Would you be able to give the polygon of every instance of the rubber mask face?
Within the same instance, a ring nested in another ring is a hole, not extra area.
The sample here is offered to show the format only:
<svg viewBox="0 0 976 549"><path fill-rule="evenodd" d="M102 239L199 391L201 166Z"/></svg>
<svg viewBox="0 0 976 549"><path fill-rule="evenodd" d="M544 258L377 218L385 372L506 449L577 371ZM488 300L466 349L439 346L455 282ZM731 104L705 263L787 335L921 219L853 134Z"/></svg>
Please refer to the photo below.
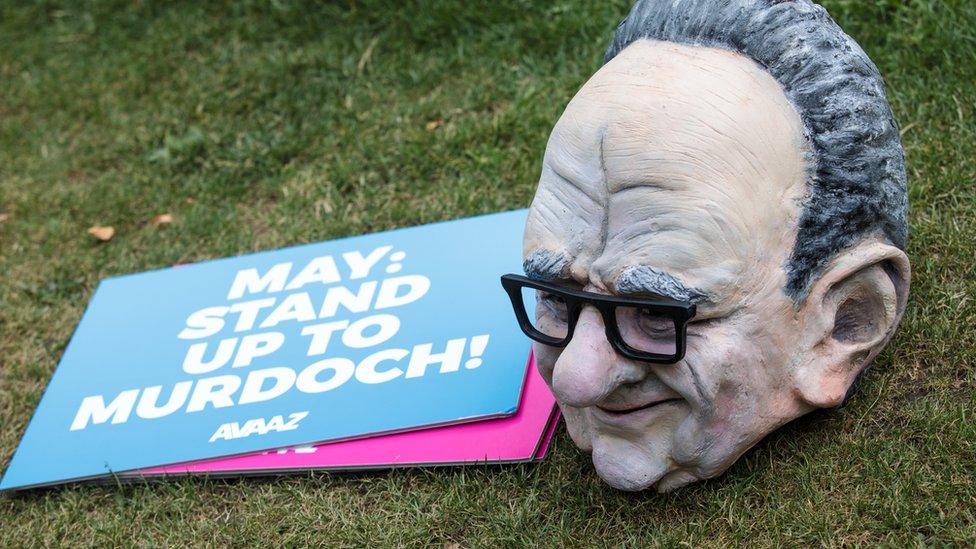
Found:
<svg viewBox="0 0 976 549"><path fill-rule="evenodd" d="M550 135L538 190L531 207L524 240L526 273L596 293L674 298L695 302L699 311L688 328L686 357L675 364L650 364L629 360L615 353L606 338L602 318L593 308L583 310L572 340L564 349L535 344L537 363L561 405L571 437L580 448L590 451L597 473L611 485L628 491L654 487L663 491L721 473L764 435L814 407L796 395L794 377L813 351L798 344L806 323L784 291L786 262L794 244L807 167L802 122L778 83L751 60L728 51L643 40L635 42L600 69L573 98Z"/></svg>

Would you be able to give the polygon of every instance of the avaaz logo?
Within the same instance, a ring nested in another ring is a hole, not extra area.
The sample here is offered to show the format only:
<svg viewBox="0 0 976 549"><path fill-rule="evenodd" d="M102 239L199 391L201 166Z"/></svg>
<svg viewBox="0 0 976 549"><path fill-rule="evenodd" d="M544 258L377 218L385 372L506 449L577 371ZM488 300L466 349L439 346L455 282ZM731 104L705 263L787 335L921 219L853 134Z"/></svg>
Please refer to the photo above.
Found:
<svg viewBox="0 0 976 549"><path fill-rule="evenodd" d="M307 416L309 412L303 411L289 414L286 422L285 415L277 415L267 420L263 418L256 418L245 421L242 426L239 422L233 422L222 424L209 439L211 443L218 440L230 440L248 437L252 435L264 435L270 432L281 432L294 430L299 427L299 422Z"/></svg>

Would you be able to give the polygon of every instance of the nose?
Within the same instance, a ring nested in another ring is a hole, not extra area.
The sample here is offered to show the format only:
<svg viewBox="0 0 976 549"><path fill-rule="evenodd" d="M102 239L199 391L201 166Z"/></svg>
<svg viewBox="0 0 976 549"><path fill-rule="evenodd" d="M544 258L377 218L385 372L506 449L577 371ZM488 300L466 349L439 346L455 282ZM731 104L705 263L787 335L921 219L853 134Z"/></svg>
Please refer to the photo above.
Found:
<svg viewBox="0 0 976 549"><path fill-rule="evenodd" d="M593 306L586 306L581 313L571 340L561 353L554 366L552 387L557 400L561 403L576 407L586 407L595 405L603 400L620 386L641 380L645 374L642 368L617 354L607 339L603 319L599 312Z"/></svg>

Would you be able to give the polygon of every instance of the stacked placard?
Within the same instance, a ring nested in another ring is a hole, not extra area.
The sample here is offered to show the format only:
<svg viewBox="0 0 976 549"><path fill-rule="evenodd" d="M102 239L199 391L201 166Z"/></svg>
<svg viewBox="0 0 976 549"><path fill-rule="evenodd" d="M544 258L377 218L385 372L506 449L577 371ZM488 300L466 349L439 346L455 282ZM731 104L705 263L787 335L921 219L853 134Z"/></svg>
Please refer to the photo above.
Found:
<svg viewBox="0 0 976 549"><path fill-rule="evenodd" d="M519 247L526 212L516 211L295 247L103 280L94 295L0 483L4 490L110 477L129 480L183 474L240 475L311 469L335 470L480 462L530 461L544 456L557 414L551 394L526 358L530 347L515 323L498 281L501 274L521 270Z"/></svg>
<svg viewBox="0 0 976 549"><path fill-rule="evenodd" d="M419 466L529 462L544 459L560 415L551 393L535 368L534 361L530 358L522 398L517 413L507 417L346 441L280 449L247 455L151 468L127 473L126 477L145 478L187 475L228 476L277 473L308 470L333 471Z"/></svg>

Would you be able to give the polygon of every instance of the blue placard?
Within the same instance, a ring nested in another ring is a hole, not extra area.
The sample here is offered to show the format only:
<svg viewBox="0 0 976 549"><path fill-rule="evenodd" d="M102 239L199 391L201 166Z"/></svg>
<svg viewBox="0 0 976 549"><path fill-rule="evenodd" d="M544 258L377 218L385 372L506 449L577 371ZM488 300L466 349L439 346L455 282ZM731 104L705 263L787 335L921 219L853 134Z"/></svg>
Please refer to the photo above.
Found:
<svg viewBox="0 0 976 549"><path fill-rule="evenodd" d="M498 277L520 270L520 241L527 213L522 210L295 247L103 280L94 294L0 484L0 489L23 488L161 465L513 413L517 408L529 344L517 327Z"/></svg>

